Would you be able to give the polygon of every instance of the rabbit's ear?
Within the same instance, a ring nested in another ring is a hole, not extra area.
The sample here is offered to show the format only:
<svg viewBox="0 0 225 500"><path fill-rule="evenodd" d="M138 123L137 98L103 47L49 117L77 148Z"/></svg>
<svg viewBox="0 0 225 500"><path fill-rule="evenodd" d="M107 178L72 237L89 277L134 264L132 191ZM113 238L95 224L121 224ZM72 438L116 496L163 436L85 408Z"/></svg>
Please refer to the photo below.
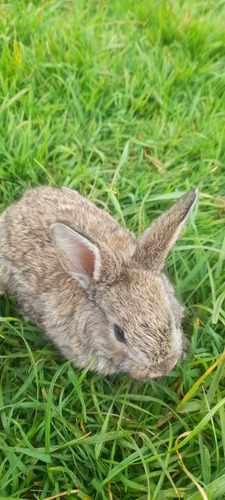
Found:
<svg viewBox="0 0 225 500"><path fill-rule="evenodd" d="M79 281L80 285L84 288L87 288L92 280L96 280L97 281L101 279L106 280L110 277L110 269L111 271L111 277L115 272L115 263L113 257L107 247L100 251L96 245L89 241L89 239L67 226L61 223L55 223L50 226L50 230L59 259L65 271Z"/></svg>
<svg viewBox="0 0 225 500"><path fill-rule="evenodd" d="M138 241L137 247L133 256L133 259L140 264L146 269L161 270L164 266L165 260L169 252L169 251L176 241L182 228L186 221L197 199L198 191L197 189L192 189L178 200L173 206L157 218L142 234Z"/></svg>

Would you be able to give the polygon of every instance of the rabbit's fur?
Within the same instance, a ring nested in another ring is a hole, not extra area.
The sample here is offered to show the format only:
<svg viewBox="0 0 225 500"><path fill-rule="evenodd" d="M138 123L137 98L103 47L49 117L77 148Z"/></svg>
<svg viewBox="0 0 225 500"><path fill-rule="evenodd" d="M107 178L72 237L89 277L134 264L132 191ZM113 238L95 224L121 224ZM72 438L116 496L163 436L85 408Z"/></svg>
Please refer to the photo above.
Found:
<svg viewBox="0 0 225 500"><path fill-rule="evenodd" d="M106 212L98 208L90 201L72 189L41 186L26 192L22 199L9 206L0 216L0 294L7 293L16 296L25 318L39 325L67 359L73 358L74 366L85 367L92 361L92 369L104 374L127 372L133 377L146 379L159 376L168 372L184 354L187 344L182 334L181 323L181 307L174 294L174 289L162 271L166 257L196 201L197 190L191 190L152 223L137 240L131 232L124 228Z"/></svg>

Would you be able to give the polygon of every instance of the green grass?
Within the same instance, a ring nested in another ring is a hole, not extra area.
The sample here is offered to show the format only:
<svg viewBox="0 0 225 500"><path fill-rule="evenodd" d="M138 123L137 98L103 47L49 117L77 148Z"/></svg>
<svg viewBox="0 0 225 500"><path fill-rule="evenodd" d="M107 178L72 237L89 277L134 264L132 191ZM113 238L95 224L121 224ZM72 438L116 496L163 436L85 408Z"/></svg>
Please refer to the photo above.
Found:
<svg viewBox="0 0 225 500"><path fill-rule="evenodd" d="M225 417L224 350L225 216L225 151L224 147L225 115L224 79L225 73L224 1L166 0L115 1L50 0L42 1L10 0L0 4L0 211L28 187L41 184L64 185L77 189L108 210L137 234L182 193L192 186L200 189L199 204L167 262L166 272L175 285L178 297L185 305L184 329L191 341L191 348L187 360L161 379L147 383L131 380L126 374L111 378L73 370L69 362L64 361L36 327L22 322L13 300L7 297L0 298L1 381L0 389L0 498L43 500L66 491L64 499L120 500L215 499L222 500L225 496Z"/></svg>

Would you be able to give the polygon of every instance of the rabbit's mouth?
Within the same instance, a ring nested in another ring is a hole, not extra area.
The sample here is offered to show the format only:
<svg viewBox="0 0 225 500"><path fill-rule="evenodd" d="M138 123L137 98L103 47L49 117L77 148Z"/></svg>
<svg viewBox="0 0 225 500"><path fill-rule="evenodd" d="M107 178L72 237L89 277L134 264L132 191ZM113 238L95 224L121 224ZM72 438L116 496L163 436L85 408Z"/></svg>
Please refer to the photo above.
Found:
<svg viewBox="0 0 225 500"><path fill-rule="evenodd" d="M171 356L167 358L162 362L157 364L150 367L146 365L143 364L142 366L138 365L138 366L134 364L131 369L126 370L133 378L137 379L141 379L146 381L152 379L158 378L168 373L173 369L177 362L178 362L179 358L178 356Z"/></svg>

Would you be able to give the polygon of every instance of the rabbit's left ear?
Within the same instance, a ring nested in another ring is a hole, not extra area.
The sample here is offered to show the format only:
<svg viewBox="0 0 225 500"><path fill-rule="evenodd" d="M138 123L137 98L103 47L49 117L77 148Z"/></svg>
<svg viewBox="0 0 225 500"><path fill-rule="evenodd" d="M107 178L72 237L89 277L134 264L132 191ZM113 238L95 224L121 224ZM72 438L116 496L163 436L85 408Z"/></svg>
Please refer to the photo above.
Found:
<svg viewBox="0 0 225 500"><path fill-rule="evenodd" d="M164 266L166 258L171 248L177 240L181 230L197 200L198 193L198 189L192 189L178 200L173 206L157 218L143 233L139 239L133 258L137 262L146 269L162 270Z"/></svg>
<svg viewBox="0 0 225 500"><path fill-rule="evenodd" d="M62 223L53 223L50 227L50 231L58 257L64 270L79 282L82 288L87 289L93 281L101 281L110 282L114 280L119 273L120 269L119 261L115 257L108 247L101 242L97 245L92 242L86 237Z"/></svg>

